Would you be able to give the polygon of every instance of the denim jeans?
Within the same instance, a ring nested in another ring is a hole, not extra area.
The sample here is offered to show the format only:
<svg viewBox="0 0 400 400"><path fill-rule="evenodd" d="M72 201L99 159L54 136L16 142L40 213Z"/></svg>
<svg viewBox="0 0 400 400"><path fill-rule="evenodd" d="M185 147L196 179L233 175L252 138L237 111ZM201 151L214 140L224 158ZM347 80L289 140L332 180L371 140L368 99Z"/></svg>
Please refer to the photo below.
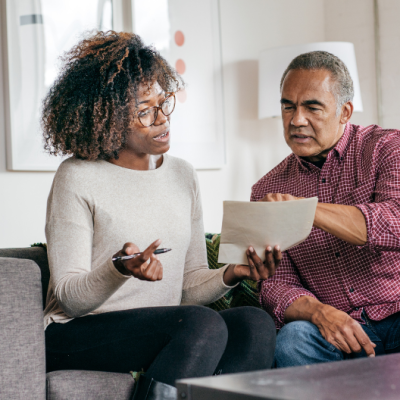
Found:
<svg viewBox="0 0 400 400"><path fill-rule="evenodd" d="M275 360L274 365L278 368L297 366L326 362L357 358L366 357L365 351L350 354L344 353L331 344L323 338L317 326L307 321L295 321L287 324L281 329L277 336L276 343ZM363 311L362 317L365 322L362 326L372 342L376 344L375 352L377 356L400 352L400 313L396 313L381 321L371 321Z"/></svg>

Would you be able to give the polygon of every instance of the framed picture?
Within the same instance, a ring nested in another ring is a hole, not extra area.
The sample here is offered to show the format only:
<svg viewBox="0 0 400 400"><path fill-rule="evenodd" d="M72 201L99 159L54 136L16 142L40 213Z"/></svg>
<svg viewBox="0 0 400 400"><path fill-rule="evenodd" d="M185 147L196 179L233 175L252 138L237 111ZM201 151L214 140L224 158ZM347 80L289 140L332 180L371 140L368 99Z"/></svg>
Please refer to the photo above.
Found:
<svg viewBox="0 0 400 400"><path fill-rule="evenodd" d="M40 128L40 113L42 100L58 73L59 57L77 43L84 31L96 29L108 30L113 28L112 0L2 0L2 22L6 39L2 46L5 63L6 115L7 169L15 171L55 171L62 160L60 157L51 156L44 152L42 135Z"/></svg>
<svg viewBox="0 0 400 400"><path fill-rule="evenodd" d="M171 117L171 148L169 153L187 160L194 165L196 169L215 169L223 167L226 162L225 147L222 74L219 14L219 0L132 0L132 16L133 32L137 33L143 39L146 44L152 44L182 76L187 86L185 90L177 93L177 106Z"/></svg>

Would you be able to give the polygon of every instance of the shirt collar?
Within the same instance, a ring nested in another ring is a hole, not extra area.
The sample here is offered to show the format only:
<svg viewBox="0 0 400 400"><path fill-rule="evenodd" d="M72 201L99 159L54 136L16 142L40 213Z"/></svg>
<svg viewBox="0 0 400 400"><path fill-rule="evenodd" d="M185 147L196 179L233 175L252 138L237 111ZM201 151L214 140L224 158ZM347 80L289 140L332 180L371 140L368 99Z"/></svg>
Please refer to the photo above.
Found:
<svg viewBox="0 0 400 400"><path fill-rule="evenodd" d="M347 123L345 127L344 132L338 143L336 145L333 150L337 150L336 151L341 159L344 155L350 142L351 136L352 138L352 133L351 124Z"/></svg>
<svg viewBox="0 0 400 400"><path fill-rule="evenodd" d="M344 132L342 136L336 145L332 150L337 152L339 157L339 160L342 160L346 151L351 140L353 130L351 124L347 123L345 127ZM312 168L311 166L312 164L306 161L295 154L293 153L302 168L308 171Z"/></svg>

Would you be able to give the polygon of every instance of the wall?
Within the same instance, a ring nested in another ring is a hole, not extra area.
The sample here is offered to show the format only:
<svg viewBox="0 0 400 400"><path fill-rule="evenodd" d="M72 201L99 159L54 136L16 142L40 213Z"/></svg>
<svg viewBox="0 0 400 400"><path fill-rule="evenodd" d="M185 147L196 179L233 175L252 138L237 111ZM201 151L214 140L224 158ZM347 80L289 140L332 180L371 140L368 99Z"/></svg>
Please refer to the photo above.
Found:
<svg viewBox="0 0 400 400"><path fill-rule="evenodd" d="M379 12L379 36L380 56L382 108L382 127L387 128L400 128L399 96L400 90L400 65L399 60L400 30L400 26L398 22L398 17L400 14L400 2L397 0L378 0Z"/></svg>
<svg viewBox="0 0 400 400"><path fill-rule="evenodd" d="M378 123L376 91L375 47L374 32L374 15L373 0L325 0L325 41L346 41L354 43L363 104L363 113L354 113L351 122L365 126Z"/></svg>
<svg viewBox="0 0 400 400"><path fill-rule="evenodd" d="M222 226L222 200L249 200L251 185L290 153L282 137L281 118L258 120L257 115L258 55L261 50L271 47L327 40L334 41L352 41L355 45L364 108L364 112L353 115L352 122L367 125L377 122L374 25L373 0L288 0L284 1L268 0L220 0L221 33L224 86L226 141L228 162L226 167L220 170L198 171L203 199L205 230L218 233ZM3 81L0 69L0 247L25 246L36 241L44 241L44 224L46 201L53 177L53 173L23 173L7 172L5 168L5 142L2 88ZM396 47L400 42L400 29L395 19L400 13L400 3L396 0L379 0L380 18L383 123L385 127L400 127L400 117L397 111L400 84L399 65Z"/></svg>

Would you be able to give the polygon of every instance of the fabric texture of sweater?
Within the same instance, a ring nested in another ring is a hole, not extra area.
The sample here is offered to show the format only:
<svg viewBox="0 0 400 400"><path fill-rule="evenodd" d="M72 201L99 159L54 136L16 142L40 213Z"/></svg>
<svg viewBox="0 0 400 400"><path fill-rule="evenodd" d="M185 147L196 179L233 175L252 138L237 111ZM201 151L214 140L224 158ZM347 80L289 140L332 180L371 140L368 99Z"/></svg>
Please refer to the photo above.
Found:
<svg viewBox="0 0 400 400"><path fill-rule="evenodd" d="M209 270L207 260L199 186L196 173L193 167L185 161L165 154L160 168L146 171L133 170L117 166L106 161L87 161L70 158L61 164L55 176L47 203L46 232L49 264L51 275L44 316L45 329L52 322L65 323L75 318L87 315L142 307L173 306L181 304L204 305L219 299L231 288L223 283L223 275L227 266L217 270ZM172 251L159 256L163 269L163 280L154 282L141 280L121 274L115 267L111 259L113 255L121 249L126 242L134 242L142 251L156 239L161 239L161 247L171 247Z"/></svg>

